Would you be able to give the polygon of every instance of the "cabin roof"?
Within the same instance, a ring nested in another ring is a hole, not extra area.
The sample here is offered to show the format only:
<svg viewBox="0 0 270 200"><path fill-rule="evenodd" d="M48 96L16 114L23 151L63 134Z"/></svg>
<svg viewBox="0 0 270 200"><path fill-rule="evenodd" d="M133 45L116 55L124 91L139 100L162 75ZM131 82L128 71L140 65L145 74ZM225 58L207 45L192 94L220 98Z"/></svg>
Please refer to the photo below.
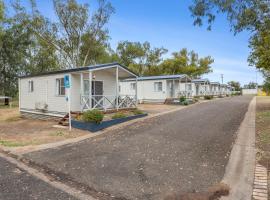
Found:
<svg viewBox="0 0 270 200"><path fill-rule="evenodd" d="M117 62L112 62L114 63L109 63L96 65L92 65L88 66L75 68L69 69L60 70L54 71L45 72L37 74L31 74L27 75L19 76L19 78L23 78L34 77L48 75L60 74L64 73L77 72L81 71L98 69L114 67L118 65L119 66L129 72L135 76L137 76L138 75L126 67L122 65Z"/></svg>

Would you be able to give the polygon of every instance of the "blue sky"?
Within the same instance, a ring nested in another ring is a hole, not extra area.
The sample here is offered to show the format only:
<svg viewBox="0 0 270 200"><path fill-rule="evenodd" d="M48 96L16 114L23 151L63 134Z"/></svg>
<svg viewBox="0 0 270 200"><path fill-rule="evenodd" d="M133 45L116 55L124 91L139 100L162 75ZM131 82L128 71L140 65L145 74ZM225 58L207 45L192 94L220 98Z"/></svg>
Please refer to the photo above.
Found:
<svg viewBox="0 0 270 200"><path fill-rule="evenodd" d="M248 43L249 33L245 32L239 34L235 36L231 31L225 16L219 15L213 27L212 31L207 31L205 27L197 27L193 26L193 20L187 6L191 5L191 0L171 0L167 1L163 0L111 0L112 5L115 7L116 12L112 17L108 26L111 38L110 42L112 47L115 48L118 42L124 40L145 42L143 41L149 41L153 47L166 47L169 51L166 57L169 57L172 52L178 51L182 48L187 48L196 52L201 56L212 56L215 60L213 67L213 73L205 76L211 80L216 81L221 81L220 74L224 74L224 82L232 80L236 80L241 82L241 84L245 84L251 81L256 81L256 71L254 67L248 66L247 59L249 52ZM52 18L54 14L51 1L37 0L37 5L45 16ZM96 1L92 0L82 0L79 2L85 2L90 4L90 9L96 8ZM264 80L258 72L258 82L260 83Z"/></svg>

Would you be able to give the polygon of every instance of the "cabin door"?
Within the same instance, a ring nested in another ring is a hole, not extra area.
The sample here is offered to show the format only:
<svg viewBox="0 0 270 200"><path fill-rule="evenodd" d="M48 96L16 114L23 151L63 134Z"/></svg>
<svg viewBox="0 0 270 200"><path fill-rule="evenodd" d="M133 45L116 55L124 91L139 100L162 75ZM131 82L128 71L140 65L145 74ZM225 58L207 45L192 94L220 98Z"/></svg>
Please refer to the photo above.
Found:
<svg viewBox="0 0 270 200"><path fill-rule="evenodd" d="M199 96L199 84L196 84L196 96Z"/></svg>
<svg viewBox="0 0 270 200"><path fill-rule="evenodd" d="M101 81L92 81L92 92L93 98L92 103L92 107L96 106L96 108L102 108L103 106L103 100L101 100L103 97L103 82Z"/></svg>

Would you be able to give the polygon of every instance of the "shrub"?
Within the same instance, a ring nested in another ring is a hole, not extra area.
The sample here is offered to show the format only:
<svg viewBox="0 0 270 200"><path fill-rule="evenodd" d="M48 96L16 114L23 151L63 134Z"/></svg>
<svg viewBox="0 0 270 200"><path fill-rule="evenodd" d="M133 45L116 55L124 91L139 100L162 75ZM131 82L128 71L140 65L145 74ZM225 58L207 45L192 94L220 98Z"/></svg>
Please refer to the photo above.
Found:
<svg viewBox="0 0 270 200"><path fill-rule="evenodd" d="M182 102L186 101L186 97L185 96L181 96L179 100L181 102Z"/></svg>
<svg viewBox="0 0 270 200"><path fill-rule="evenodd" d="M195 103L199 101L199 98L195 97L193 98L193 102L195 102Z"/></svg>
<svg viewBox="0 0 270 200"><path fill-rule="evenodd" d="M112 117L112 119L115 119L127 117L127 115L126 114L122 112L117 112L119 113L115 113Z"/></svg>
<svg viewBox="0 0 270 200"><path fill-rule="evenodd" d="M189 105L189 101L187 100L184 101L179 103L182 105Z"/></svg>
<svg viewBox="0 0 270 200"><path fill-rule="evenodd" d="M98 124L99 122L100 124L103 119L104 115L101 111L94 109L95 110L91 110L84 112L82 117L83 121L88 122L94 122Z"/></svg>
<svg viewBox="0 0 270 200"><path fill-rule="evenodd" d="M209 95L208 95L204 96L205 101L206 100L210 100L213 99L213 96Z"/></svg>
<svg viewBox="0 0 270 200"><path fill-rule="evenodd" d="M139 115L144 113L144 112L138 109L136 109L131 112L135 115Z"/></svg>

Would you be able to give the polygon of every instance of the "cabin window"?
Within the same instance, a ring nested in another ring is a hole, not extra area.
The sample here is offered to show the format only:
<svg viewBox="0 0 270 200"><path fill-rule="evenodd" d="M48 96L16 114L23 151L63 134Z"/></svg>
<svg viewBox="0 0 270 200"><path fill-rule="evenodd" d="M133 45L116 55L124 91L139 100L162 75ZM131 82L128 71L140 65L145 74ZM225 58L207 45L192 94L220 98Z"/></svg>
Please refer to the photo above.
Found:
<svg viewBox="0 0 270 200"><path fill-rule="evenodd" d="M62 96L65 95L65 89L64 82L64 78L58 78L60 79L56 79L56 86L57 94L58 96Z"/></svg>
<svg viewBox="0 0 270 200"><path fill-rule="evenodd" d="M192 90L192 85L191 84L187 84L187 90Z"/></svg>
<svg viewBox="0 0 270 200"><path fill-rule="evenodd" d="M136 86L136 83L131 83L130 86L131 90L135 90Z"/></svg>
<svg viewBox="0 0 270 200"><path fill-rule="evenodd" d="M161 92L162 90L162 82L154 82L154 91L157 92Z"/></svg>
<svg viewBox="0 0 270 200"><path fill-rule="evenodd" d="M89 95L90 89L89 85L90 87L89 82L89 80L85 80L83 81L84 87L83 85L84 90L83 94L84 92L84 95Z"/></svg>
<svg viewBox="0 0 270 200"><path fill-rule="evenodd" d="M29 80L31 81L28 81L28 92L33 92L34 90L34 84L33 80Z"/></svg>

